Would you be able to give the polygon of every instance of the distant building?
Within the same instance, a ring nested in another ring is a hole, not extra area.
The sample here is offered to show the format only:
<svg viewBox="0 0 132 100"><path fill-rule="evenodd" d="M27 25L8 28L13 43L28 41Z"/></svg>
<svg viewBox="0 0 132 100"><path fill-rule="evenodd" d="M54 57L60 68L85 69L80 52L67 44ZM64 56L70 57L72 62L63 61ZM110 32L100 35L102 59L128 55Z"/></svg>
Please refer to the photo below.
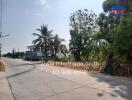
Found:
<svg viewBox="0 0 132 100"><path fill-rule="evenodd" d="M41 48L39 48L39 49L34 46L36 45L30 45L32 46L27 46L28 51L40 52L41 50Z"/></svg>
<svg viewBox="0 0 132 100"><path fill-rule="evenodd" d="M27 51L25 52L24 59L27 60L41 60L42 55L43 56L42 52L38 49L35 48L35 45L30 45L32 46L27 46Z"/></svg>

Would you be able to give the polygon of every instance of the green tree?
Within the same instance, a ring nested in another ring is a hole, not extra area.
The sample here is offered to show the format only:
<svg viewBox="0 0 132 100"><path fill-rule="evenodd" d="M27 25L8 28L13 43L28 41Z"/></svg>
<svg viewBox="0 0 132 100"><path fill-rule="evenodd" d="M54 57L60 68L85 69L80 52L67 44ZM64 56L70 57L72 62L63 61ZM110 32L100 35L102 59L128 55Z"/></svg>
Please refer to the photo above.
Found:
<svg viewBox="0 0 132 100"><path fill-rule="evenodd" d="M113 36L116 31L117 31L117 27L119 23L119 22L117 18L113 18L112 16L106 16L106 14L102 13L99 15L97 22L99 27L100 34L99 32L98 37L100 39L104 39L105 40L110 44L114 43L113 42Z"/></svg>
<svg viewBox="0 0 132 100"><path fill-rule="evenodd" d="M71 55L72 53L76 61L80 61L81 60L80 56L81 58L81 52L83 48L82 45L82 38L81 34L80 34L74 30L70 30L71 40L70 39L69 50L71 51Z"/></svg>
<svg viewBox="0 0 132 100"><path fill-rule="evenodd" d="M71 27L70 32L71 38L69 46L69 48L72 54L73 54L76 61L80 61L81 60L81 56L83 56L87 53L88 55L91 50L93 46L92 39L92 34L97 31L96 17L97 17L92 11L90 12L86 9L83 10L79 10L72 14L72 16L70 18L70 25Z"/></svg>
<svg viewBox="0 0 132 100"><path fill-rule="evenodd" d="M67 52L66 46L63 44L61 43L66 40L62 39L56 34L53 38L53 42L52 43L54 51L55 58L57 54L57 53L61 52L65 53L66 50Z"/></svg>
<svg viewBox="0 0 132 100"><path fill-rule="evenodd" d="M128 63L132 62L132 13L127 13L123 18L119 28L118 29L118 34L116 34L116 36L114 44L115 55L118 56L119 56L120 60L122 60L124 62L130 62Z"/></svg>
<svg viewBox="0 0 132 100"><path fill-rule="evenodd" d="M129 61L131 57L131 53L129 52L131 49L130 44L131 46L131 40L128 38L131 37L130 29L131 23L130 24L131 18L131 14L130 16L131 11L132 1L130 0L106 0L105 2L104 0L103 6L104 12L109 13L105 22L109 22L106 25L110 27L106 28L108 27L103 27L105 24L103 20L102 21L100 20L98 24L99 24L100 28L100 35L103 36L104 39L108 41L109 39L111 40L110 45L110 47L106 50L108 51L106 59L106 65L104 69L105 72L108 73L113 74L113 70L114 70L116 66L112 66L115 64L113 63L119 63L123 61ZM113 17L110 15L111 7L115 5L119 5L125 7L125 15L121 17ZM100 19L105 18L104 15L102 18L100 15ZM105 38L105 34L108 38L108 39ZM106 30L108 32L102 31L106 29ZM101 25L100 23L101 21ZM114 61L113 59L114 57ZM109 34L111 35L108 35Z"/></svg>
<svg viewBox="0 0 132 100"><path fill-rule="evenodd" d="M52 30L48 30L48 27L47 26L43 24L40 28L41 29L37 29L38 32L39 30L40 34L34 33L32 34L35 36L37 36L37 38L31 42L33 42L34 45L35 43L36 48L37 48L41 47L41 51L43 51L43 53L45 56L45 57L47 61L48 52L51 48L51 43L53 39L52 34Z"/></svg>

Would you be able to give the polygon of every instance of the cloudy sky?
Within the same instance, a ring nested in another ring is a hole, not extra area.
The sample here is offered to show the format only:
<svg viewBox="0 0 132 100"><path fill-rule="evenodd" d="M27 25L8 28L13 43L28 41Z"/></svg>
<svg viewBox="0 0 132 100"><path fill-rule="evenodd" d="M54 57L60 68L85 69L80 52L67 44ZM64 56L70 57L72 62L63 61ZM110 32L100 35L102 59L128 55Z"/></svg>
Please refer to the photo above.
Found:
<svg viewBox="0 0 132 100"><path fill-rule="evenodd" d="M3 38L3 50L4 54L6 52L12 51L13 48L17 49L16 50L23 51L27 50L26 47L26 46L31 45L32 41L34 38L32 35L32 33L37 32L36 29L40 27L40 25L45 24L47 25L48 24L49 29L55 30L53 32L53 34L59 34L62 39L63 37L66 41L66 45L68 45L70 37L69 32L69 18L71 14L72 13L77 10L80 9L85 9L92 10L98 15L101 11L102 13L102 4L103 0L3 0L3 32L6 33L10 34L10 36L5 38Z"/></svg>

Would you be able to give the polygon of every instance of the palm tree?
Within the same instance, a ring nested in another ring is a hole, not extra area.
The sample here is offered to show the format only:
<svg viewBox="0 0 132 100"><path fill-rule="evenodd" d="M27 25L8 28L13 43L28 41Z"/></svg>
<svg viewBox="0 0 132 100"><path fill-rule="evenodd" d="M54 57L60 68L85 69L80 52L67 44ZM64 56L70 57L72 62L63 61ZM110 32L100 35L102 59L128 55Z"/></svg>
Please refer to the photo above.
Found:
<svg viewBox="0 0 132 100"><path fill-rule="evenodd" d="M37 29L38 32L39 30L40 34L34 33L32 34L35 36L37 36L37 38L31 42L34 44L35 44L36 48L40 48L41 46L41 50L43 53L44 56L45 54L45 59L47 62L48 52L49 51L51 46L50 47L53 38L52 35L52 30L48 30L48 27L47 26L43 24L40 28L41 29Z"/></svg>
<svg viewBox="0 0 132 100"><path fill-rule="evenodd" d="M56 58L57 53L61 52L64 53L68 50L67 49L65 45L61 43L66 40L62 39L56 34L53 38L53 43L52 43L54 51L54 55Z"/></svg>

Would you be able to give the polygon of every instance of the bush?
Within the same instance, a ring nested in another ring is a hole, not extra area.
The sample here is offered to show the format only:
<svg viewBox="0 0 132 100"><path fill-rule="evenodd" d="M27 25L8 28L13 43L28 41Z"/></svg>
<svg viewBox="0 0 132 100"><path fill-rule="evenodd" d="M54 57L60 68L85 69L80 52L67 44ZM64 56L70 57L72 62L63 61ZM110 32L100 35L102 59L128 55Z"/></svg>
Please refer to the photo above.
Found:
<svg viewBox="0 0 132 100"><path fill-rule="evenodd" d="M67 62L68 60L69 59L65 56L61 58L57 57L54 58L54 61L60 61Z"/></svg>
<svg viewBox="0 0 132 100"><path fill-rule="evenodd" d="M54 61L60 61L67 62L69 60L69 56L66 54L67 55L61 54L57 55L54 59Z"/></svg>

